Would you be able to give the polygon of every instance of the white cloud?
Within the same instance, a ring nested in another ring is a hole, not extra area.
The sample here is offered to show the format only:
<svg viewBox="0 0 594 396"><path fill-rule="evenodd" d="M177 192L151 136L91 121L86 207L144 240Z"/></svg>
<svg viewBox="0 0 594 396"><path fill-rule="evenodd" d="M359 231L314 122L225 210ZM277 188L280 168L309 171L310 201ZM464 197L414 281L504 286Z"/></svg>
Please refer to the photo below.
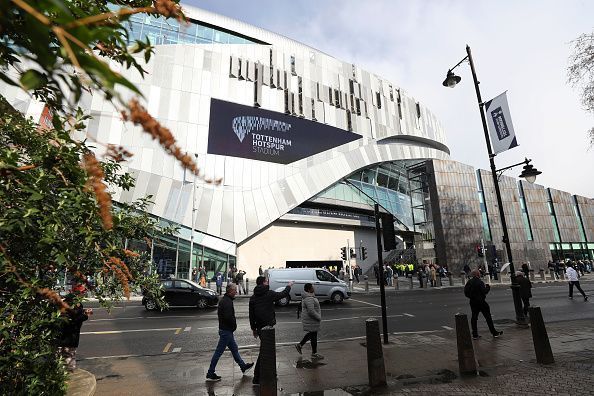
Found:
<svg viewBox="0 0 594 396"><path fill-rule="evenodd" d="M483 99L488 100L507 89L514 124L520 146L497 156L497 167L503 167L532 157L535 167L542 171L537 183L585 196L594 197L594 148L588 151L586 131L594 125L594 117L581 109L579 93L566 84L567 60L571 49L570 42L580 34L594 30L594 3L582 1L423 1L285 1L224 2L220 1L189 1L198 7L242 20L302 42L346 61L353 62L390 80L424 103L437 115L446 131L453 159L487 169L488 159L470 69L465 63L456 70L463 82L453 90L441 86L447 70L464 57L466 43L471 46ZM513 169L505 174L516 175L521 169Z"/></svg>

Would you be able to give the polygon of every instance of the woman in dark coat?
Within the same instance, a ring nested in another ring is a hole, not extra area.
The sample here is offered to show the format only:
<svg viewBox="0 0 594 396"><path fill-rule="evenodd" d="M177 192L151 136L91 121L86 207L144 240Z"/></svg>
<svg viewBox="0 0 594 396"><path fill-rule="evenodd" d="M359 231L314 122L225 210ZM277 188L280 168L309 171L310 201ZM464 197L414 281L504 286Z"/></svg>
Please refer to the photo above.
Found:
<svg viewBox="0 0 594 396"><path fill-rule="evenodd" d="M59 351L65 362L69 371L74 371L76 367L76 350L78 347L82 323L88 319L88 315L92 314L92 309L84 309L82 303L76 301L77 294L80 292L80 288L74 287L72 293L66 296L64 300L70 307L62 314L63 318L63 323L61 329L61 336L59 340Z"/></svg>

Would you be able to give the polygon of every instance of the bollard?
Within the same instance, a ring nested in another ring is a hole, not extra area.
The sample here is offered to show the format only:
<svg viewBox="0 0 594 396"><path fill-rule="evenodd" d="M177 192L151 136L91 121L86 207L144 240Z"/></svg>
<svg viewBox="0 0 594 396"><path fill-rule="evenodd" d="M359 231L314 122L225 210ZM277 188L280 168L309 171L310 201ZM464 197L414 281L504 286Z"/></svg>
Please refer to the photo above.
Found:
<svg viewBox="0 0 594 396"><path fill-rule="evenodd" d="M437 280L439 288L440 287L442 287L443 286L442 281L442 277L440 276L438 276Z"/></svg>
<svg viewBox="0 0 594 396"><path fill-rule="evenodd" d="M462 285L465 285L465 274L461 274L460 277Z"/></svg>
<svg viewBox="0 0 594 396"><path fill-rule="evenodd" d="M427 288L427 277L422 276L424 277L420 278L422 279L422 286L423 288Z"/></svg>
<svg viewBox="0 0 594 396"><path fill-rule="evenodd" d="M454 282L453 275L450 273L448 273L449 283L450 286L454 286Z"/></svg>
<svg viewBox="0 0 594 396"><path fill-rule="evenodd" d="M246 278L245 281L245 295L249 295L249 278Z"/></svg>
<svg viewBox="0 0 594 396"><path fill-rule="evenodd" d="M366 319L366 336L367 358L368 368L369 384L371 387L384 386L386 385L386 377L382 346L380 336L378 319Z"/></svg>
<svg viewBox="0 0 594 396"><path fill-rule="evenodd" d="M554 359L541 311L540 307L529 307L529 314L533 341L537 362L543 364L550 364L554 363Z"/></svg>
<svg viewBox="0 0 594 396"><path fill-rule="evenodd" d="M409 289L413 289L413 278L412 275L409 279L410 283L409 281Z"/></svg>
<svg viewBox="0 0 594 396"><path fill-rule="evenodd" d="M395 290L399 290L399 280L398 276L395 276L394 279L394 284Z"/></svg>
<svg viewBox="0 0 594 396"><path fill-rule="evenodd" d="M369 292L369 283L368 278L365 274L364 278L365 284L365 292Z"/></svg>
<svg viewBox="0 0 594 396"><path fill-rule="evenodd" d="M501 283L505 282L503 280L503 275L501 272L499 275L499 279L500 283Z"/></svg>
<svg viewBox="0 0 594 396"><path fill-rule="evenodd" d="M545 272L544 269L540 269L539 272L541 280L541 281L545 281L546 280L545 276Z"/></svg>
<svg viewBox="0 0 594 396"><path fill-rule="evenodd" d="M259 355L260 363L260 395L265 396L277 395L276 370L276 360L275 337L275 329L272 327L266 327L260 330L260 351Z"/></svg>
<svg viewBox="0 0 594 396"><path fill-rule="evenodd" d="M456 313L455 319L457 342L458 358L460 374L463 376L476 376L477 372L477 367L468 321L467 314Z"/></svg>
<svg viewBox="0 0 594 396"><path fill-rule="evenodd" d="M535 280L535 274L533 269L530 269L529 271L529 275L530 281L534 282Z"/></svg>
<svg viewBox="0 0 594 396"><path fill-rule="evenodd" d="M551 277L551 280L555 281L556 279L557 281L557 277L556 274L554 270L550 270L549 272Z"/></svg>
<svg viewBox="0 0 594 396"><path fill-rule="evenodd" d="M210 278L207 282L207 288L210 289L211 287L211 282Z"/></svg>
<svg viewBox="0 0 594 396"><path fill-rule="evenodd" d="M565 271L561 271L561 278L560 276L561 280L565 280Z"/></svg>

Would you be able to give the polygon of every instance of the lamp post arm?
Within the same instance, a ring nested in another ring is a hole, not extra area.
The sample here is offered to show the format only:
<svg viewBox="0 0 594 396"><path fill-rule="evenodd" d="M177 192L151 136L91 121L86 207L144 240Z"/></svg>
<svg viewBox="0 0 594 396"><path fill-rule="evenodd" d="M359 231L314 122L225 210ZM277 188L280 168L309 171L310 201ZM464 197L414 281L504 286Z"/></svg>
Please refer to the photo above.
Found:
<svg viewBox="0 0 594 396"><path fill-rule="evenodd" d="M469 59L469 56L468 55L465 57L454 66L453 67L448 70L451 71L452 71L461 64L465 61Z"/></svg>
<svg viewBox="0 0 594 396"><path fill-rule="evenodd" d="M531 159L525 159L525 160L519 163L502 168L498 169L497 168L497 172L501 172L511 168L525 164L527 165L528 164L531 162Z"/></svg>
<svg viewBox="0 0 594 396"><path fill-rule="evenodd" d="M515 274L515 269L513 263L512 254L504 211L501 194L498 180L497 171L494 160L495 155L493 153L486 122L486 118L484 112L484 107L481 95L478 81L474 65L470 47L467 44L466 49L473 77L478 104L482 122L486 145L487 145L491 171L496 194L497 201L500 218L502 224L503 238L503 242L505 245L511 276L512 284L516 283Z"/></svg>

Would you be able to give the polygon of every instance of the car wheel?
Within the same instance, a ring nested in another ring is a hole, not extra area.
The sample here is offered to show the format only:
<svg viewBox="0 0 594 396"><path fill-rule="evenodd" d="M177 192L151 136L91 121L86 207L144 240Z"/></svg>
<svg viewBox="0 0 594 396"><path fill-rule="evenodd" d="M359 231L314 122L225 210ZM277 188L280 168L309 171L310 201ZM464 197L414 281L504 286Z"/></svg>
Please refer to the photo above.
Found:
<svg viewBox="0 0 594 396"><path fill-rule="evenodd" d="M289 305L290 299L289 297L284 297L286 298L283 298L277 302L278 305L284 307Z"/></svg>
<svg viewBox="0 0 594 396"><path fill-rule="evenodd" d="M157 304L152 300L147 300L145 303L145 309L148 311L156 310L157 308Z"/></svg>
<svg viewBox="0 0 594 396"><path fill-rule="evenodd" d="M344 299L344 297L342 293L337 291L331 295L331 301L336 304L338 303L342 303Z"/></svg>
<svg viewBox="0 0 594 396"><path fill-rule="evenodd" d="M200 309L204 309L207 308L207 304L208 306L206 299L202 298L200 298L197 303L197 307Z"/></svg>

